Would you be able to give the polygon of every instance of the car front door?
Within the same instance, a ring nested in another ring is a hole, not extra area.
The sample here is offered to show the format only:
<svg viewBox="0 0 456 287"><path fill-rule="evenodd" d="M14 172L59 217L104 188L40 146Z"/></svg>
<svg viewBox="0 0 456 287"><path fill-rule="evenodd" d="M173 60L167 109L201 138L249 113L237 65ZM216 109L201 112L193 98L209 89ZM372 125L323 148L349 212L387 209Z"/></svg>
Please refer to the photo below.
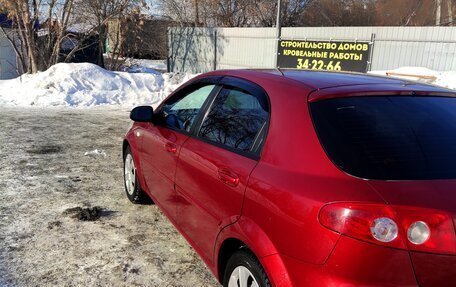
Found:
<svg viewBox="0 0 456 287"><path fill-rule="evenodd" d="M213 100L204 117L199 119L200 123L192 136L182 145L176 175L176 189L178 197L178 215L177 220L179 225L207 260L212 260L214 244L219 231L225 226L236 221L240 216L246 187L250 173L256 166L265 132L269 119L269 102L265 93L256 85L236 79L224 78L222 88Z"/></svg>
<svg viewBox="0 0 456 287"><path fill-rule="evenodd" d="M176 196L174 186L174 180L177 162L181 147L191 133L199 113L216 86L213 82L216 79L209 79L206 81L203 80L188 86L177 92L163 103L154 114L154 123L147 124L143 137L141 163L145 180L147 187L156 203L172 218L176 219Z"/></svg>

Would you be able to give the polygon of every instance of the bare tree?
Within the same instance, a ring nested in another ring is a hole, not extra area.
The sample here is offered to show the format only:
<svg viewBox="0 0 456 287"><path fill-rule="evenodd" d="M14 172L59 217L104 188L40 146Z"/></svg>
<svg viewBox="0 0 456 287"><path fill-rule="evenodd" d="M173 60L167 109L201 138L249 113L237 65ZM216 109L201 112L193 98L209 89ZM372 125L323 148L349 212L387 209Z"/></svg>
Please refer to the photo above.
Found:
<svg viewBox="0 0 456 287"><path fill-rule="evenodd" d="M86 40L95 35L99 36L99 60L102 61L102 55L106 38L106 24L113 18L120 17L144 7L145 0L0 0L0 5L13 21L14 33L7 36L17 55L23 71L31 73L46 69L60 61L69 62L77 52L85 48ZM62 55L61 48L63 42L75 38L74 45L66 55Z"/></svg>
<svg viewBox="0 0 456 287"><path fill-rule="evenodd" d="M190 1L166 0L159 0L161 5L162 11L168 16L181 23L195 23L195 26L243 27L262 26L270 27L275 25L277 6L277 0L194 0ZM302 23L303 13L315 0L283 0L282 4L284 8L282 17L284 26L295 26Z"/></svg>
<svg viewBox="0 0 456 287"><path fill-rule="evenodd" d="M50 0L46 1L44 8L41 0L0 0L0 4L13 20L13 27L18 36L19 41L15 41L12 37L8 38L11 44L21 60L23 66L23 70L30 73L34 73L54 63L58 60L58 55L59 47L58 43L64 36L62 32L68 23L69 17L73 8L73 0L62 0L64 1ZM38 37L39 27L39 22L45 12L52 17L57 16L57 10L61 11L59 21L61 24L59 30L52 33L48 33L46 37ZM46 43L42 44L46 49L40 50L40 45L39 41L43 42L45 38Z"/></svg>
<svg viewBox="0 0 456 287"><path fill-rule="evenodd" d="M169 17L175 21L179 24L183 26L188 26L192 24L194 25L198 24L199 19L197 20L195 8L196 6L200 7L199 1L197 2L194 0L159 0L158 5L163 14Z"/></svg>
<svg viewBox="0 0 456 287"><path fill-rule="evenodd" d="M255 14L257 19L256 22L257 22L259 26L270 27L274 26L276 21L277 1L271 1L255 0L253 1L254 9L254 16Z"/></svg>
<svg viewBox="0 0 456 287"><path fill-rule="evenodd" d="M412 26L445 25L454 25L455 1L451 0L319 0L282 0L282 26L286 27L307 26L368 26L373 25ZM181 0L158 0L161 9L165 15L186 26L194 25L212 27L216 26L229 27L271 27L275 25L277 0Z"/></svg>
<svg viewBox="0 0 456 287"><path fill-rule="evenodd" d="M103 61L103 54L105 51L105 45L108 35L108 23L114 19L126 19L132 16L140 13L141 9L147 7L145 0L93 0L89 1L85 0L75 0L77 3L75 10L76 17L80 23L85 23L85 25L91 27L84 33L89 34L97 33L99 40L99 52L98 59L100 65ZM118 42L113 44L117 46ZM120 36L116 39L119 40Z"/></svg>

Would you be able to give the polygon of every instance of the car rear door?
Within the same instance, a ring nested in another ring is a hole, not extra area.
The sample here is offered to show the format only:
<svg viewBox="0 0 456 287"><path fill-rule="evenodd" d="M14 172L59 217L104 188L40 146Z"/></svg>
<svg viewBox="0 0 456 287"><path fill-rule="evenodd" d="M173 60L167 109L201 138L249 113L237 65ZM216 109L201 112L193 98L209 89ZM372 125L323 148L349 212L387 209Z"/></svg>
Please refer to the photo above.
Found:
<svg viewBox="0 0 456 287"><path fill-rule="evenodd" d="M223 78L223 86L212 102L205 114L199 121L198 126L193 135L182 145L176 175L176 189L178 198L178 224L195 245L206 260L212 260L214 244L219 231L225 226L236 221L241 213L244 194L249 176L257 163L269 120L269 102L265 93L262 89L252 83L237 79Z"/></svg>
<svg viewBox="0 0 456 287"><path fill-rule="evenodd" d="M176 218L176 195L174 187L174 179L178 157L182 145L188 138L195 126L195 121L198 117L201 108L206 104L210 94L214 91L216 87L215 83L220 78L207 78L189 85L177 92L163 103L154 114L154 124L150 123L145 128L143 135L141 162L144 177L149 191L156 202L171 218Z"/></svg>

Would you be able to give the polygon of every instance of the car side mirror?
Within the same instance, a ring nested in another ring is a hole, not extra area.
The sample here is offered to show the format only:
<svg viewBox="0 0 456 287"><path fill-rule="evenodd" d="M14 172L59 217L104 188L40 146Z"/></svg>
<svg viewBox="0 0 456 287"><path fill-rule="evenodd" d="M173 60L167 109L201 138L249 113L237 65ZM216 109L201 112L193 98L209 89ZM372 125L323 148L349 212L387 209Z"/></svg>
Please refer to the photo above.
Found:
<svg viewBox="0 0 456 287"><path fill-rule="evenodd" d="M152 107L150 106L137 106L139 107L135 107L130 113L130 119L136 122L152 122L154 117L154 112Z"/></svg>

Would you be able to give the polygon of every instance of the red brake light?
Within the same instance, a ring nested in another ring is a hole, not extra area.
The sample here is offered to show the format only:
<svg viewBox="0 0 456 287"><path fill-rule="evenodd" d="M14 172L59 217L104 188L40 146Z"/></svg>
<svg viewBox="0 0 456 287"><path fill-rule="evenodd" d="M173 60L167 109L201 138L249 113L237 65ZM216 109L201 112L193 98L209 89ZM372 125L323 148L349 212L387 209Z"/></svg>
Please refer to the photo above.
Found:
<svg viewBox="0 0 456 287"><path fill-rule="evenodd" d="M324 206L321 210L319 216L319 220L322 225L329 229L345 235L365 241L381 245L402 249L426 252L452 254L456 254L456 234L451 215L438 210L421 208L375 204L343 203L335 203Z"/></svg>
<svg viewBox="0 0 456 287"><path fill-rule="evenodd" d="M400 223L404 229L405 238L404 239L407 243L409 250L421 251L426 252L445 253L456 254L456 236L452 216L444 212L437 210L406 207L401 207L396 209ZM429 227L430 233L429 237L423 244L415 244L410 241L407 236L409 227L417 222L424 222Z"/></svg>

